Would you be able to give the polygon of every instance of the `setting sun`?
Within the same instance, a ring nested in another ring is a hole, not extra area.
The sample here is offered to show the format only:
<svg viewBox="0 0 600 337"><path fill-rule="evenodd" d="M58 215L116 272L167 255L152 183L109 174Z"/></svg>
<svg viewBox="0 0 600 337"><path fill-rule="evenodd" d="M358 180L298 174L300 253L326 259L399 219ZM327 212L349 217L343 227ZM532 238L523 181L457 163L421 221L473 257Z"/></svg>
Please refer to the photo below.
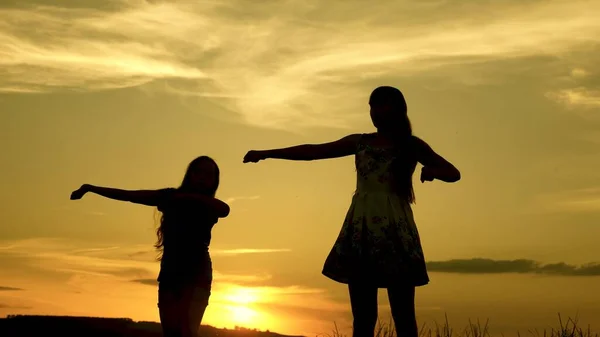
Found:
<svg viewBox="0 0 600 337"><path fill-rule="evenodd" d="M259 297L257 289L253 289L240 287L234 289L224 297L227 301L232 302L238 304L249 304L258 302Z"/></svg>
<svg viewBox="0 0 600 337"><path fill-rule="evenodd" d="M235 324L242 325L246 325L254 322L258 314L255 310L250 309L249 307L243 306L231 306L227 308L229 309L231 313L230 320Z"/></svg>
<svg viewBox="0 0 600 337"><path fill-rule="evenodd" d="M266 329L272 326L273 321L268 314L258 307L262 303L267 302L268 297L264 289L246 287L234 285L220 285L215 289L211 302L212 310L208 312L206 318L207 324L211 324L231 328L238 326L249 328Z"/></svg>

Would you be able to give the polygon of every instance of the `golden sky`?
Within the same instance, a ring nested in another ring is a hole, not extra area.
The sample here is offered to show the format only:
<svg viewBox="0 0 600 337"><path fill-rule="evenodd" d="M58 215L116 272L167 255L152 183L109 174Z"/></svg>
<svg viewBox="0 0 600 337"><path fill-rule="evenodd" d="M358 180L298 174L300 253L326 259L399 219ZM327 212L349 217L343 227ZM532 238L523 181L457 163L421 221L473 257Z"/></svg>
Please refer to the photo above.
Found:
<svg viewBox="0 0 600 337"><path fill-rule="evenodd" d="M497 333L558 325L557 311L600 329L599 265L600 205L600 2L582 0L440 1L323 1L311 0L227 1L73 0L2 1L0 9L0 201L3 206L0 234L0 314L73 314L157 320L155 279L158 267L152 251L156 210L90 195L77 202L68 200L70 192L84 183L130 189L160 188L179 184L188 161L204 153L216 159L223 173L218 196L231 204L231 216L215 225L212 247L216 287L204 322L218 327L241 325L292 334L330 332L334 321L345 330L351 323L346 287L320 276L322 265L338 233L355 185L353 157L317 162L268 161L253 165L241 164L247 150L332 141L352 132L372 132L367 103L370 91L378 85L397 85L405 94L416 133L461 170L463 179L458 184L416 184L417 204L414 208L431 274L431 284L416 291L419 321L442 320L445 312L460 329L471 319L488 319ZM381 318L387 319L385 292L381 292Z"/></svg>

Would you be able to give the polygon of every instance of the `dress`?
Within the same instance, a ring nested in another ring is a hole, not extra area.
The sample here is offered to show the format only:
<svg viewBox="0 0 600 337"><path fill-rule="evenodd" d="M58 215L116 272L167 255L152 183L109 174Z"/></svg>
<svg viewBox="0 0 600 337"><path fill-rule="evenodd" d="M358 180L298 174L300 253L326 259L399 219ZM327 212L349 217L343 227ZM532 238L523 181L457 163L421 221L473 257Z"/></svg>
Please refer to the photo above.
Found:
<svg viewBox="0 0 600 337"><path fill-rule="evenodd" d="M390 180L390 165L394 155L391 149L380 148L368 145L364 141L367 135L363 135L359 142L355 158L357 174L357 188L337 239L325 261L322 274L335 281L346 284L352 281L361 281L383 288L405 285L414 286L422 286L429 283L429 279L419 235L410 204L391 191Z"/></svg>

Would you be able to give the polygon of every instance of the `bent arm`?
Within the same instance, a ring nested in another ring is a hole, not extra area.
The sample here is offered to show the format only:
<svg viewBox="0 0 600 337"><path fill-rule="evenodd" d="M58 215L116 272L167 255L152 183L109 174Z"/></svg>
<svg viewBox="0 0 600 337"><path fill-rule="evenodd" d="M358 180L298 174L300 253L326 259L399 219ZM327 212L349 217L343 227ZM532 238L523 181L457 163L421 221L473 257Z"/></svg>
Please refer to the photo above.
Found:
<svg viewBox="0 0 600 337"><path fill-rule="evenodd" d="M300 161L308 161L326 159L337 158L355 154L359 139L360 139L360 134L353 134L344 137L336 141L319 144L307 144L284 148L268 150L263 151L267 158Z"/></svg>
<svg viewBox="0 0 600 337"><path fill-rule="evenodd" d="M89 185L87 187L87 191L114 200L123 201L150 206L158 206L160 199L160 191L156 190L127 190L105 187Z"/></svg>
<svg viewBox="0 0 600 337"><path fill-rule="evenodd" d="M416 137L414 137L416 147L417 159L423 166L428 167L436 179L451 183L459 181L461 178L461 173L454 165L438 154L424 141Z"/></svg>

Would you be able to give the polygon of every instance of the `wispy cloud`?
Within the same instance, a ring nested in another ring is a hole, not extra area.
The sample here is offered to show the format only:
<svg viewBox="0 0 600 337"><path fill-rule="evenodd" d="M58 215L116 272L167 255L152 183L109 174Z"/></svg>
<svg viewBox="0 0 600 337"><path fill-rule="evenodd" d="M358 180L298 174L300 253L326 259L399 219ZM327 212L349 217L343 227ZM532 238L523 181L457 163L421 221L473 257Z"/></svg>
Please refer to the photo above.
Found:
<svg viewBox="0 0 600 337"><path fill-rule="evenodd" d="M0 251L6 257L18 257L24 259L26 265L30 268L70 274L105 276L111 276L119 278L146 277L155 274L157 267L154 261L139 261L126 258L129 251L139 251L140 247L117 247L113 245L96 247L91 247L77 241L57 238L33 238L5 243Z"/></svg>
<svg viewBox="0 0 600 337"><path fill-rule="evenodd" d="M537 209L544 212L596 212L600 211L600 187L593 186L587 188L567 190L557 192L538 195L533 202L533 206Z"/></svg>
<svg viewBox="0 0 600 337"><path fill-rule="evenodd" d="M158 284L158 283L157 279L135 279L131 281L137 283L138 283L146 285L157 286Z"/></svg>
<svg viewBox="0 0 600 337"><path fill-rule="evenodd" d="M8 304L0 303L0 309L21 309L23 310L30 309L33 307L28 306L24 306L12 305Z"/></svg>
<svg viewBox="0 0 600 337"><path fill-rule="evenodd" d="M471 259L456 259L445 261L431 261L427 263L428 269L433 272L459 273L466 274L488 274L511 273L545 274L550 275L575 276L600 276L600 264L596 263L592 263L580 266L571 265L562 262L550 264L543 264L539 262L527 259L507 260L498 260L479 258Z"/></svg>
<svg viewBox="0 0 600 337"><path fill-rule="evenodd" d="M22 288L10 287L4 286L0 286L0 291L20 291L24 290Z"/></svg>
<svg viewBox="0 0 600 337"><path fill-rule="evenodd" d="M7 92L28 92L66 89L93 90L139 86L154 82L149 88L184 95L193 95L216 101L251 124L274 127L318 125L343 126L355 116L356 107L364 104L367 89L355 84L383 75L400 77L422 72L436 71L447 65L478 63L487 60L565 53L600 40L600 23L597 16L600 4L583 0L567 1L563 0L490 3L453 1L421 3L389 0L370 5L355 1L315 1L291 0L279 2L211 1L192 2L182 1L157 2L123 0L111 2L110 9L95 9L91 7L63 8L44 6L17 7L0 9L0 64L2 68L0 90ZM595 104L595 99L580 94L570 94L570 99ZM480 13L475 19L468 13Z"/></svg>
<svg viewBox="0 0 600 337"><path fill-rule="evenodd" d="M34 238L3 243L0 247L0 255L19 257L26 259L27 263L35 268L70 274L101 276L110 276L126 281L133 279L140 283L148 284L149 281L138 281L153 278L160 267L156 261L156 252L150 249L145 245L130 245L126 246L106 245L99 244L95 247L85 243L57 238ZM241 249L216 249L210 252L214 257L223 256L235 256L253 254L266 254L290 252L290 249ZM222 274L218 270L214 272L215 280L234 283L240 282L244 283L255 283L271 279L270 275L236 275Z"/></svg>
<svg viewBox="0 0 600 337"><path fill-rule="evenodd" d="M239 248L241 249L222 249L212 250L212 255L217 256L232 256L244 254L263 254L274 253L291 252L291 249L245 249Z"/></svg>
<svg viewBox="0 0 600 337"><path fill-rule="evenodd" d="M225 202L229 204L231 204L240 200L256 200L260 198L260 196L256 195L254 196L247 196L231 197L226 199Z"/></svg>
<svg viewBox="0 0 600 337"><path fill-rule="evenodd" d="M231 284L248 285L264 285L267 281L271 280L272 276L267 274L257 275L247 275L225 274L221 273L217 271L213 271L213 280L216 282L222 282ZM150 279L134 279L130 281L132 282L139 283L147 285L157 285L157 281L155 277Z"/></svg>
<svg viewBox="0 0 600 337"><path fill-rule="evenodd" d="M577 88L560 90L555 92L551 92L547 94L547 97L557 101L569 107L588 108L600 108L600 90L595 90L583 87L579 87Z"/></svg>

